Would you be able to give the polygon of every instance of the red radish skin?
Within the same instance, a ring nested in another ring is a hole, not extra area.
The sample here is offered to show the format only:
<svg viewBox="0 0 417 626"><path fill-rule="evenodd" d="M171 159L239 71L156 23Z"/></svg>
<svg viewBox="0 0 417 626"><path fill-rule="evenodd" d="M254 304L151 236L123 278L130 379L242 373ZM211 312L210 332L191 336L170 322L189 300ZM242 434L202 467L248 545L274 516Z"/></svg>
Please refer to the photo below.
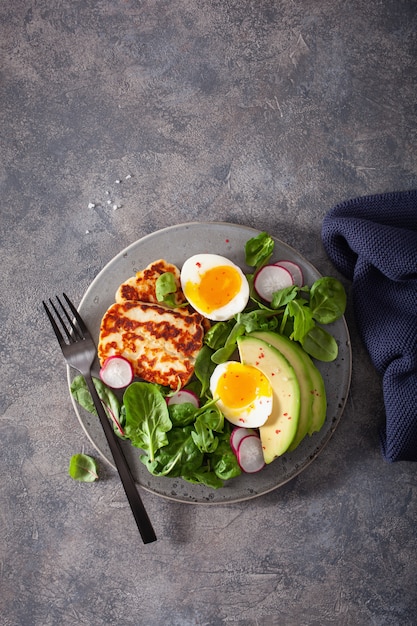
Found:
<svg viewBox="0 0 417 626"><path fill-rule="evenodd" d="M294 285L301 287L304 285L304 277L302 269L298 264L292 261L286 260L281 260L274 264L283 267L289 271L292 277Z"/></svg>
<svg viewBox="0 0 417 626"><path fill-rule="evenodd" d="M273 293L294 284L291 273L284 267L274 264L268 264L259 269L254 278L254 288L258 295L265 301L270 303L272 300Z"/></svg>
<svg viewBox="0 0 417 626"><path fill-rule="evenodd" d="M107 358L104 362L99 373L101 380L110 387L116 389L120 389L128 386L132 381L134 377L133 367L129 361L123 357L114 355Z"/></svg>
<svg viewBox="0 0 417 626"><path fill-rule="evenodd" d="M167 405L187 403L185 402L192 403L195 408L199 408L200 404L198 396L193 392L189 390L181 390L170 396L166 397Z"/></svg>
<svg viewBox="0 0 417 626"><path fill-rule="evenodd" d="M243 472L248 473L256 473L264 469L265 463L263 455L262 444L259 437L256 435L248 435L241 440L238 449L237 458L239 465Z"/></svg>
<svg viewBox="0 0 417 626"><path fill-rule="evenodd" d="M238 448L240 443L243 438L249 435L256 435L255 430L243 427L235 427L232 431L230 438L230 444L233 451L237 456Z"/></svg>

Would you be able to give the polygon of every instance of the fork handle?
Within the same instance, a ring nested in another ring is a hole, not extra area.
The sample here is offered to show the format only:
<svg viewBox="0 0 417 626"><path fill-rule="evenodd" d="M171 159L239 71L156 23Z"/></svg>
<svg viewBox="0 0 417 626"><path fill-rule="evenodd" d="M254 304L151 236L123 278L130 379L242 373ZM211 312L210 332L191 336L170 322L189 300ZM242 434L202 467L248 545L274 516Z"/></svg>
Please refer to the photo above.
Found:
<svg viewBox="0 0 417 626"><path fill-rule="evenodd" d="M110 423L98 394L91 376L87 375L85 379L90 392L102 426L118 472L134 517L144 544L156 541L156 535L140 496L135 482L119 442Z"/></svg>

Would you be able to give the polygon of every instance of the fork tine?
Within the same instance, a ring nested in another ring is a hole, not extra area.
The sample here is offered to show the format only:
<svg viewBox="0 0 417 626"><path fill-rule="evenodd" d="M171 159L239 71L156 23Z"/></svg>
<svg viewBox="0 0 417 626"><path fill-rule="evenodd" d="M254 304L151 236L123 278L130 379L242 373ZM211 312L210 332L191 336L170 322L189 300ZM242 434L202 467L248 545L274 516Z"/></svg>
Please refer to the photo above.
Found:
<svg viewBox="0 0 417 626"><path fill-rule="evenodd" d="M79 339L84 339L84 336L81 328L81 331L74 322L58 296L55 296L65 316L69 323L74 334L72 335L67 332L67 335L71 343ZM61 324L63 319L60 318ZM59 316L58 312L57 313Z"/></svg>
<svg viewBox="0 0 417 626"><path fill-rule="evenodd" d="M79 314L76 308L68 297L64 292L63 295L75 318L81 331L85 337L89 336L89 332L83 320Z"/></svg>
<svg viewBox="0 0 417 626"><path fill-rule="evenodd" d="M50 298L49 300L50 304L54 311L62 327L69 342L72 343L74 340L74 338L69 331L60 313L54 303ZM62 309L62 305L60 302L58 297L56 297L58 301ZM65 317L68 317L67 313Z"/></svg>
<svg viewBox="0 0 417 626"><path fill-rule="evenodd" d="M61 347L65 345L65 343L64 338L49 309L45 301L42 301L45 310L53 329L57 339ZM53 307L53 304L50 299L50 303Z"/></svg>

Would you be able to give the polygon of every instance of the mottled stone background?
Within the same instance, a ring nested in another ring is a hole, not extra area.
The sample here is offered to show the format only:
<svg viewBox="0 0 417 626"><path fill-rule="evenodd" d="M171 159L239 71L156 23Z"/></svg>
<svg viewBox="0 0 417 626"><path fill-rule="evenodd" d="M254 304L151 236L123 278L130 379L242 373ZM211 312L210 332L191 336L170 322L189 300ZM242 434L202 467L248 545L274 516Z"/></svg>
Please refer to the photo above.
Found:
<svg viewBox="0 0 417 626"><path fill-rule="evenodd" d="M416 466L405 463L386 465L379 452L378 429L384 418L380 383L359 340L350 307L347 314L353 349L352 387L345 413L331 442L309 469L281 489L255 500L231 505L206 507L183 505L144 492L144 499L158 534L158 543L142 546L118 480L110 468L101 465L102 480L92 485L77 484L66 475L70 456L78 451L96 452L75 419L67 388L64 363L41 308L41 300L65 289L77 304L95 275L116 253L145 234L169 225L191 221L229 221L267 230L298 249L324 273L336 274L320 243L321 219L334 204L357 195L416 188L416 51L417 13L415 0L57 0L2 0L0 5L1 85L1 346L0 615L4 626L49 626L64 625L177 626L238 624L242 626L415 625L417 612L416 518L417 508Z"/></svg>

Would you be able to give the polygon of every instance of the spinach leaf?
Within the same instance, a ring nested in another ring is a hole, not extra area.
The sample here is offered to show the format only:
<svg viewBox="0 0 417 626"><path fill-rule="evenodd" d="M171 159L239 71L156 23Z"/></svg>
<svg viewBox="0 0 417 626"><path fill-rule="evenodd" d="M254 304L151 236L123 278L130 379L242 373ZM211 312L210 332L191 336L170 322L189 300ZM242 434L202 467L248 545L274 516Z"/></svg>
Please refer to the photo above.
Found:
<svg viewBox="0 0 417 626"><path fill-rule="evenodd" d="M147 453L151 461L154 461L155 453L162 447L167 445L168 441L166 433L173 427L170 419L166 401L158 386L151 383L139 382L133 382L124 392L123 400L126 411L126 418L125 433L135 447L139 447Z"/></svg>
<svg viewBox="0 0 417 626"><path fill-rule="evenodd" d="M214 452L218 445L218 439L215 433L222 433L224 426L224 417L213 401L208 403L197 412L196 418L194 424L194 431L192 431L191 435L195 444L201 452L208 453Z"/></svg>
<svg viewBox="0 0 417 626"><path fill-rule="evenodd" d="M210 463L212 469L218 478L225 480L235 477L241 474L241 470L237 461L236 455L235 455L230 446L230 433L225 437L221 438L215 451L210 456Z"/></svg>
<svg viewBox="0 0 417 626"><path fill-rule="evenodd" d="M99 379L93 377L94 384L105 409L107 415L112 422L115 433L121 438L125 438L124 427L125 415L120 402L116 394ZM76 375L73 380L70 387L71 393L77 403L89 413L97 416L97 412L92 398L83 375Z"/></svg>
<svg viewBox="0 0 417 626"><path fill-rule="evenodd" d="M272 255L274 248L274 240L265 232L261 232L260 234L248 240L245 245L245 256L246 264L257 269L268 262Z"/></svg>
<svg viewBox="0 0 417 626"><path fill-rule="evenodd" d="M185 402L180 404L170 404L168 407L169 416L173 426L174 427L180 426L181 427L185 426L194 422L195 418L196 410L195 406L189 402Z"/></svg>
<svg viewBox="0 0 417 626"><path fill-rule="evenodd" d="M221 347L225 344L230 333L235 323L233 319L226 322L222 321L215 324L206 332L204 339L204 343L210 347L211 349L216 350Z"/></svg>
<svg viewBox="0 0 417 626"><path fill-rule="evenodd" d="M183 479L191 483L198 484L202 484L208 487L216 489L223 487L223 480L216 475L214 471L210 470L209 465L205 464L191 472L184 472L182 476Z"/></svg>
<svg viewBox="0 0 417 626"><path fill-rule="evenodd" d="M175 298L175 294L177 291L177 287L174 275L170 272L165 272L158 277L155 284L155 290L157 301L167 306L175 308L177 306Z"/></svg>
<svg viewBox="0 0 417 626"><path fill-rule="evenodd" d="M218 445L218 440L213 431L207 425L200 415L196 420L194 424L194 429L191 433L192 438L196 446L201 452L205 453L209 453L214 452Z"/></svg>
<svg viewBox="0 0 417 626"><path fill-rule="evenodd" d="M81 454L76 454L71 457L68 472L71 477L75 480L83 482L95 482L98 478L98 472L96 460L90 456L79 453Z"/></svg>
<svg viewBox="0 0 417 626"><path fill-rule="evenodd" d="M210 378L216 366L212 359L213 351L207 345L203 345L197 356L194 367L194 372L201 385L201 389L200 394L201 397L205 396L209 388Z"/></svg>
<svg viewBox="0 0 417 626"><path fill-rule="evenodd" d="M297 299L290 301L287 306L289 315L293 318L293 322L294 326L291 339L301 342L306 334L316 325L313 319L312 312L308 305L307 301L298 297Z"/></svg>
<svg viewBox="0 0 417 626"><path fill-rule="evenodd" d="M223 433L224 427L224 416L217 406L215 398L210 400L206 402L207 403L197 410L196 418L202 418L208 427L218 433Z"/></svg>
<svg viewBox="0 0 417 626"><path fill-rule="evenodd" d="M301 344L304 350L311 356L321 361L328 362L335 360L338 354L338 346L336 341L332 335L319 326L315 325L301 340Z"/></svg>
<svg viewBox="0 0 417 626"><path fill-rule="evenodd" d="M277 327L278 321L277 316L277 312L265 307L262 309L258 309L245 313L241 313L237 315L238 322L243 326L245 332L248 333L258 330L273 330Z"/></svg>
<svg viewBox="0 0 417 626"><path fill-rule="evenodd" d="M237 340L240 335L244 334L245 328L243 324L236 322L230 332L223 347L219 348L212 354L211 359L215 364L219 364L224 362L228 360L233 354L236 348L236 344Z"/></svg>
<svg viewBox="0 0 417 626"><path fill-rule="evenodd" d="M328 324L333 322L340 318L345 313L346 305L346 293L344 288L340 281L331 277L322 277L313 284L310 290L310 306L312 310L314 319L318 322L324 324Z"/></svg>
<svg viewBox="0 0 417 626"><path fill-rule="evenodd" d="M197 447L194 442L191 434L193 430L193 426L186 426L182 428L173 428L167 435L167 445L156 451L154 458L146 457L141 457L141 461L145 464L150 472L156 476L162 476L179 477L185 474L191 474L202 465L204 455Z"/></svg>
<svg viewBox="0 0 417 626"><path fill-rule="evenodd" d="M211 357L212 362L217 365L225 362L229 360L232 356L236 348L236 344L227 344L214 352Z"/></svg>
<svg viewBox="0 0 417 626"><path fill-rule="evenodd" d="M179 477L192 483L203 484L212 488L222 487L224 479L238 475L240 471L236 458L230 447L230 426L224 422L224 417L215 404L214 400L210 400L200 409L194 409L194 423L181 427L175 427L167 433L168 443L156 451L153 459L148 455L142 455L141 460L145 465L150 473L156 476ZM215 454L220 444L223 450L220 456ZM221 461L223 455L225 459Z"/></svg>
<svg viewBox="0 0 417 626"><path fill-rule="evenodd" d="M271 304L271 309L275 310L287 305L289 302L295 298L300 290L299 286L294 285L284 288L278 291L273 293Z"/></svg>

